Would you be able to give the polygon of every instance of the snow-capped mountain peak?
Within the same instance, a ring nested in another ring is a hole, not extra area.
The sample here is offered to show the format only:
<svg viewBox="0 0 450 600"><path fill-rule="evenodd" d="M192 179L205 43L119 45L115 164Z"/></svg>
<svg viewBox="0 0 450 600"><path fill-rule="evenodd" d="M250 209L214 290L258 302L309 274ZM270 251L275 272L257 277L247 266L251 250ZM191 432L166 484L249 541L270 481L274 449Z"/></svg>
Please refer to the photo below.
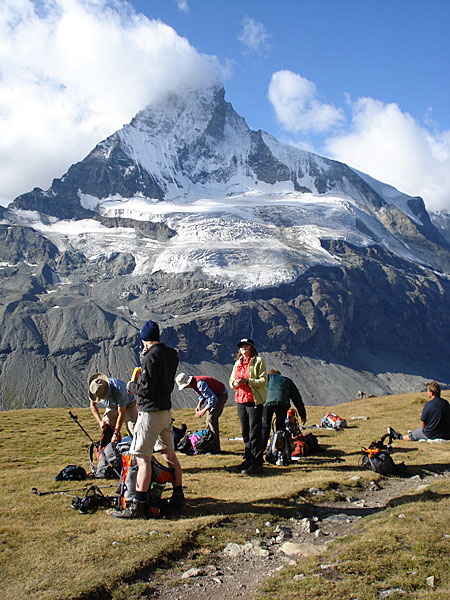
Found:
<svg viewBox="0 0 450 600"><path fill-rule="evenodd" d="M107 218L163 223L177 234L160 245L151 244L142 250L140 237L126 236L129 252L139 257L136 273L161 271L183 273L199 269L214 279L242 288L264 287L292 281L314 264L336 264L336 258L323 248L322 240L337 239L362 247L379 244L401 258L448 271L448 259L433 250L433 235L439 235L431 223L421 199L410 197L346 165L279 142L264 131L252 131L225 99L223 87L213 86L201 92L188 92L183 96L169 95L164 102L141 110L130 123L96 146L83 161L72 166L61 180L55 180L49 191L35 190L16 199L11 208L32 210L65 218L87 218L97 214ZM61 236L35 218L34 226L59 243L90 253L75 232L70 239ZM97 253L105 250L105 236L98 241ZM416 233L420 234L420 244L413 241Z"/></svg>

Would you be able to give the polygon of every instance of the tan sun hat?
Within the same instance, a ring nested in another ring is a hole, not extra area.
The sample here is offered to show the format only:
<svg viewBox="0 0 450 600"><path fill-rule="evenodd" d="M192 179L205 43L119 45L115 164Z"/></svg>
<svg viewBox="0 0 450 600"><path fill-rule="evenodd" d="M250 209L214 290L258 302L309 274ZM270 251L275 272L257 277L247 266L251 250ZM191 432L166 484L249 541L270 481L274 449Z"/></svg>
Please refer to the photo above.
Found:
<svg viewBox="0 0 450 600"><path fill-rule="evenodd" d="M101 373L94 373L89 379L89 396L92 401L96 402L100 401L104 399L108 396L109 392L109 381L107 376Z"/></svg>
<svg viewBox="0 0 450 600"><path fill-rule="evenodd" d="M176 378L175 380L177 384L179 390L181 390L187 387L191 382L193 378L193 377L188 375L184 373L180 373Z"/></svg>

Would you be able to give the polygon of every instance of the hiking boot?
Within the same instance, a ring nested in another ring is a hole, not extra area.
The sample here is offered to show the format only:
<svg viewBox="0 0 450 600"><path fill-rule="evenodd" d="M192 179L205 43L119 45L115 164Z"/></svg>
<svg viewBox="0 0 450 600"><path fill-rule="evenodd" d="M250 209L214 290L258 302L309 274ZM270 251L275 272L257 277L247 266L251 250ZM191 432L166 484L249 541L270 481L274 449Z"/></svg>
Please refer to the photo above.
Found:
<svg viewBox="0 0 450 600"><path fill-rule="evenodd" d="M147 519L146 508L146 503L138 501L134 499L128 502L127 503L126 509L119 511L113 511L111 516L118 518L141 519Z"/></svg>
<svg viewBox="0 0 450 600"><path fill-rule="evenodd" d="M226 466L223 468L227 471L233 473L240 473L244 470L250 468L251 464L249 461L244 460L240 465Z"/></svg>
<svg viewBox="0 0 450 600"><path fill-rule="evenodd" d="M396 431L391 427L388 427L387 429L387 433L389 434L392 439L401 439L403 438L402 434L401 434Z"/></svg>
<svg viewBox="0 0 450 600"><path fill-rule="evenodd" d="M260 465L253 465L251 466L246 468L242 470L241 469L241 474L250 475L259 475L263 473L263 467Z"/></svg>
<svg viewBox="0 0 450 600"><path fill-rule="evenodd" d="M187 509L184 493L174 493L170 499L168 504L167 511L171 513L178 512L185 512Z"/></svg>

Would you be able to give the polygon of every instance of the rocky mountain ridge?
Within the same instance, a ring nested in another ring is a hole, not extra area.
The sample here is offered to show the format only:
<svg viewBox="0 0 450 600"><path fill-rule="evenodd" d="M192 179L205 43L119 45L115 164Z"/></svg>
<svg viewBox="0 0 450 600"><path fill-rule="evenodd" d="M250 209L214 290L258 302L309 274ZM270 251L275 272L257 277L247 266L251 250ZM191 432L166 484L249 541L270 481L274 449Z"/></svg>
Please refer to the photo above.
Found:
<svg viewBox="0 0 450 600"><path fill-rule="evenodd" d="M415 390L428 378L450 381L446 359L450 336L449 296L450 250L444 219L431 219L421 198L410 197L343 164L280 143L263 131L253 132L225 100L223 88L212 88L201 94L167 98L163 104L143 109L128 125L97 145L90 154L44 191L37 188L18 197L1 215L0 232L1 321L0 358L1 408L87 404L86 382L90 373L100 371L125 379L137 363L137 333L142 322L150 317L161 323L164 340L178 348L182 369L200 371L227 380L238 338L254 336L268 364L295 378L307 403L330 405L353 398L359 390L377 394ZM186 394L174 393L175 406L194 404Z"/></svg>

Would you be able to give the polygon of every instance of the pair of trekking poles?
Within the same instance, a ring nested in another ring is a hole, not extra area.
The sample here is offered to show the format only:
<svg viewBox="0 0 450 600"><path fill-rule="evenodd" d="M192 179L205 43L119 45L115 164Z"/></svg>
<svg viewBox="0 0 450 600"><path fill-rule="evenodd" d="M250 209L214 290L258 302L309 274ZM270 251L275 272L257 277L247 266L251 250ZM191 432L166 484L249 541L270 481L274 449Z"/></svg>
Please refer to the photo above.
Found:
<svg viewBox="0 0 450 600"><path fill-rule="evenodd" d="M41 491L34 487L31 489L31 493L40 496L57 494L70 496L76 500L71 504L75 508L80 508L80 512L87 512L87 509L96 507L102 504L107 504L112 501L111 497L104 496L101 490L98 486L94 485L87 488L85 486L81 488L73 488L65 490ZM70 417L80 428L90 441L93 446L99 451L101 451L101 442L95 442L78 420L78 417L70 411L67 411ZM113 470L120 480L120 475L108 459L103 451L103 455L107 463ZM77 491L85 491L86 493L85 497L80 500L79 497L70 493ZM116 487L115 484L103 487ZM91 463L91 470L94 472L92 461Z"/></svg>

